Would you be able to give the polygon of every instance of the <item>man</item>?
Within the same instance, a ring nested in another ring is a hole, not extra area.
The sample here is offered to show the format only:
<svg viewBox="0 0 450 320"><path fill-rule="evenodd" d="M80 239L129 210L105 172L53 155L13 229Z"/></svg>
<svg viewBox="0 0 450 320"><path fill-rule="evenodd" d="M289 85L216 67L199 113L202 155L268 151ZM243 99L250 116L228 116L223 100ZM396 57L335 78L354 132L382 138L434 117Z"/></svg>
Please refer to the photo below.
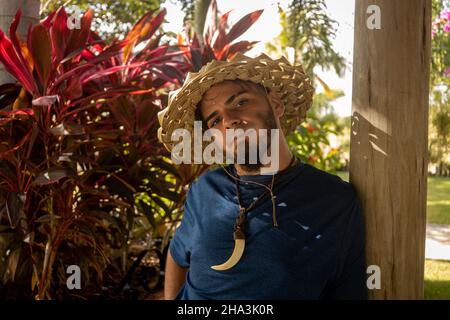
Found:
<svg viewBox="0 0 450 320"><path fill-rule="evenodd" d="M227 129L281 129L277 141L269 141L268 146L278 143L278 171L261 175L261 169L268 166L259 157L257 163L249 163L248 152L243 163L237 163L209 171L190 186L185 205L184 216L170 244L165 271L165 299L366 299L364 244L364 227L359 200L353 187L339 178L300 161L289 150L285 136L299 125L311 105L313 89L301 66L293 66L285 59L273 60L264 55L252 59L239 54L229 62L212 61L197 73L190 74L181 88L169 95L169 106L158 115L161 126L157 136L171 151L175 143L170 136L178 128L192 129L194 120L202 120L206 129L215 129L224 134ZM236 150L238 140L222 142L223 151L229 148ZM256 142L244 140L246 147Z"/></svg>

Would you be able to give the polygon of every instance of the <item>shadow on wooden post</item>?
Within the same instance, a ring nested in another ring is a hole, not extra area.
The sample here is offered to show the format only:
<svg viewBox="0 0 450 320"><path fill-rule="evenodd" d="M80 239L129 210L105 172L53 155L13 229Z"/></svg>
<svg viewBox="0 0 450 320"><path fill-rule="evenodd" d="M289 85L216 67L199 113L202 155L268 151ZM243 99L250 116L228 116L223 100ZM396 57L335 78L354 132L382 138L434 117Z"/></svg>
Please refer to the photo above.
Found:
<svg viewBox="0 0 450 320"><path fill-rule="evenodd" d="M355 36L353 69L352 128L350 155L350 181L357 189L365 213L367 265L378 265L381 271L381 288L369 290L369 299L423 299L423 287L426 219L428 112L430 51L431 31L431 0L357 0L355 10ZM370 29L367 22L371 14L366 11L372 4L380 8L380 29Z"/></svg>

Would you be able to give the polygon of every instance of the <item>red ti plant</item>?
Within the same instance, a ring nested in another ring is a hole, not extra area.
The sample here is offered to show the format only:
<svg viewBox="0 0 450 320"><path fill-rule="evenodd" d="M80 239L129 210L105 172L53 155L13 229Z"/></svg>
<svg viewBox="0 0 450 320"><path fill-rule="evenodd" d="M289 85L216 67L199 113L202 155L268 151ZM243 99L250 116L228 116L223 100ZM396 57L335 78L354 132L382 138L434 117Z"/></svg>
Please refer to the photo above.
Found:
<svg viewBox="0 0 450 320"><path fill-rule="evenodd" d="M167 92L181 84L188 70L194 70L214 58L225 59L238 51L246 51L251 43L230 44L254 22L260 13L247 16L227 32L227 14L220 19L220 26L210 27L202 47L194 40L175 48L161 42L162 33L158 32L166 11L145 14L122 41L105 42L90 30L92 11L85 12L81 20L81 29L67 29L67 13L61 8L29 30L25 42L15 33L21 14L19 10L9 30L9 38L0 30L0 61L19 83L0 85L0 296L17 295L20 291L23 297L40 299L72 297L65 289L67 266L76 264L82 269L83 290L76 295L90 297L106 280L117 283L122 275L118 257L126 254L130 241L142 231L157 236L168 235L174 222L180 219L187 187L207 167L171 164L168 153L157 140L157 112L166 104ZM220 41L210 39L216 32Z"/></svg>
<svg viewBox="0 0 450 320"><path fill-rule="evenodd" d="M216 0L213 0L209 6L204 28L204 34L200 35L203 41L199 42L199 35L195 34L188 26L185 27L184 34L178 33L177 40L178 46L184 53L183 57L187 64L187 69L183 69L184 72L192 71L196 72L200 70L202 66L213 60L231 60L236 53L244 53L251 49L256 42L242 41L234 41L247 31L259 18L264 10L258 10L250 13L239 20L236 24L229 26L228 22L228 18L230 11L218 17L218 13ZM177 171L183 178L181 181L188 183L193 180L209 167L206 165L194 165L185 165L177 166Z"/></svg>
<svg viewBox="0 0 450 320"><path fill-rule="evenodd" d="M200 35L203 41L199 42L199 35L192 33L190 28L186 26L184 34L178 33L177 40L178 46L184 53L183 57L187 64L187 69L183 69L184 72L192 71L196 72L200 70L202 66L213 60L229 60L237 53L244 53L251 49L256 42L243 41L234 41L244 33L255 23L264 10L258 10L250 13L239 20L236 24L229 26L228 22L228 18L230 11L218 17L217 2L213 0L209 6L206 19L205 18L204 34ZM208 165L192 165L186 166L182 165L177 168L179 173L185 178L181 181L189 182L207 169Z"/></svg>
<svg viewBox="0 0 450 320"><path fill-rule="evenodd" d="M245 52L254 44L247 41L232 42L246 31L259 17L262 11L256 11L244 17L235 25L229 28L227 24L228 13L220 18L220 26L209 25L202 48L197 42L177 46L185 53L181 57L178 52L173 52L174 48L157 46L161 37L156 37L142 50L137 49L136 43L146 39L138 33L143 29L153 29L146 24L154 24L149 15L145 15L134 27L125 39L130 41L122 56L116 56L114 64L119 65L149 61L165 61L164 67L156 74L167 80L163 86L153 81L154 92L131 96L122 96L108 103L108 107L113 116L114 122L120 126L121 130L120 142L116 142L115 151L102 158L106 165L121 169L115 173L133 189L122 187L121 193L131 202L134 196L136 206L134 210L145 218L155 237L163 237L162 247L166 244L169 236L174 228L174 223L180 220L187 186L197 177L209 167L205 165L174 165L169 160L170 155L157 140L158 123L156 117L160 105L166 105L167 91L182 83L187 72L199 68L195 64L199 62L192 59L192 53L202 55L201 64L206 63L213 59L226 59L238 52ZM141 82L147 83L146 72L126 70L126 73L114 74L114 83L121 84L126 82L130 74L136 73L142 77ZM112 180L108 188L110 190L121 186ZM216 31L218 40L210 41ZM215 0L209 10L214 12ZM176 61L170 60L173 56L178 56Z"/></svg>
<svg viewBox="0 0 450 320"><path fill-rule="evenodd" d="M0 31L0 60L19 83L1 86L0 129L0 273L2 285L2 295L15 294L21 290L25 297L40 299L60 297L66 282L66 267L75 264L81 268L86 289L102 282L103 272L126 247L127 237L132 226L135 186L127 181L136 171L148 169L148 166L123 167L114 162L116 158L126 163L127 152L137 162L158 154L159 146L152 131L156 118L158 90L174 80L174 76L183 77L177 71L176 52L168 52L168 45L159 45L160 35L153 37L165 14L164 10L155 16L151 13L144 16L123 41L115 41L108 46L90 30L92 12L88 11L82 16L80 29L68 29L66 11L62 8L29 30L26 43L16 35L16 29L22 13L18 11L10 29L10 38ZM127 144L137 146L138 154L128 151ZM150 39L137 54L132 49ZM120 178L125 168L127 179ZM134 101L138 106L127 109ZM97 275L96 280L89 276L93 272ZM134 119L128 119L129 112ZM162 182L161 190L166 191Z"/></svg>
<svg viewBox="0 0 450 320"><path fill-rule="evenodd" d="M184 37L180 32L178 35L178 45L185 53L185 57L192 67L192 70L196 72L204 65L213 60L229 60L237 53L244 53L252 48L256 41L250 42L245 40L236 42L234 41L248 30L257 20L264 10L258 10L250 13L240 19L237 23L230 27L228 24L228 18L231 11L227 12L218 18L217 3L213 0L209 6L204 28L204 34L200 35L204 41L199 42L199 35L194 34L190 37L191 30L187 26Z"/></svg>

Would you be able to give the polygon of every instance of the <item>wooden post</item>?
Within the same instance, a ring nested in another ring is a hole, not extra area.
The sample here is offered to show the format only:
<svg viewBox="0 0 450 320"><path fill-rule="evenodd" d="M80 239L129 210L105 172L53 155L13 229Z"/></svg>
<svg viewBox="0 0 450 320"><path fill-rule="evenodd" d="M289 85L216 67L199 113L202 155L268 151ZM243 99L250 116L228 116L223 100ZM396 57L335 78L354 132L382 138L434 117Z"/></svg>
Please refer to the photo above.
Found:
<svg viewBox="0 0 450 320"><path fill-rule="evenodd" d="M352 128L350 154L350 182L355 185L363 207L365 217L367 265L378 265L381 272L381 288L369 290L369 299L423 299L423 287L426 219L428 110L431 27L431 0L357 0L355 10L355 29L353 75ZM374 12L366 13L370 5L379 6L381 15L381 29L369 29L366 22Z"/></svg>

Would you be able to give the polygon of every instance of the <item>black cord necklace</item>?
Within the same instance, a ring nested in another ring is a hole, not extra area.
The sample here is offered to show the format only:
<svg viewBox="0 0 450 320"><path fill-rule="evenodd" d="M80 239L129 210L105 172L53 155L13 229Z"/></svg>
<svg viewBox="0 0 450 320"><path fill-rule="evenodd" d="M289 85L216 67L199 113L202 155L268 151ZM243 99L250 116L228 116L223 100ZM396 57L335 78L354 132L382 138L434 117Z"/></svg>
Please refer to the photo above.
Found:
<svg viewBox="0 0 450 320"><path fill-rule="evenodd" d="M242 256L245 248L246 237L245 232L245 224L247 216L247 213L255 207L257 202L261 199L269 192L271 196L274 227L278 227L275 214L275 204L273 192L273 189L275 181L275 177L288 170L296 161L296 157L293 155L291 161L287 168L272 175L272 179L269 185L267 186L263 184L252 181L246 181L247 183L251 183L262 186L266 189L264 192L247 207L242 206L239 188L239 181L242 180L232 175L225 168L223 168L228 175L235 180L237 197L239 208L239 213L235 223L233 237L235 241L235 245L232 253L228 260L221 264L211 266L212 269L220 271L228 270L238 263Z"/></svg>
<svg viewBox="0 0 450 320"><path fill-rule="evenodd" d="M275 205L273 193L273 188L277 177L288 169L292 167L296 161L296 157L293 155L289 164L285 169L276 173L272 175L272 179L270 183L266 186L252 181L246 181L246 182L255 184L263 186L266 190L258 197L247 207L243 206L242 202L241 195L239 188L239 181L242 180L237 177L233 177L235 182L237 198L238 203L239 207L239 214L236 220L234 228L234 239L245 239L245 223L247 216L248 212L255 208L257 203L265 196L269 193L271 197L273 210L273 223L274 227L278 227L275 212Z"/></svg>

